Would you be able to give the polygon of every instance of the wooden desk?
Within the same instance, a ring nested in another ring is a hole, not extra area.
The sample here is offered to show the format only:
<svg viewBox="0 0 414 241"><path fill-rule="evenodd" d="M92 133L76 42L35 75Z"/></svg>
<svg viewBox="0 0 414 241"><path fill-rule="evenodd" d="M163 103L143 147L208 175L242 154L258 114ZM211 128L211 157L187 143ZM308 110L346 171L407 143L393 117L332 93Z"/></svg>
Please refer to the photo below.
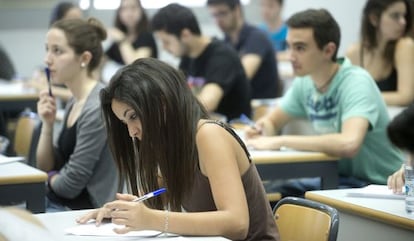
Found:
<svg viewBox="0 0 414 241"><path fill-rule="evenodd" d="M38 214L34 216L39 219L49 230L56 238L56 240L63 241L80 241L84 240L91 241L97 240L101 241L134 240L138 240L138 238L114 237L104 237L84 236L66 235L64 232L65 229L76 225L75 219L89 211L90 210L83 210L79 211L72 211L53 213ZM171 237L172 238L164 238L164 240L190 240L199 241L203 240L220 241L225 241L229 239L221 237L179 237L175 238ZM162 237L157 238L139 238L139 240L155 240L162 239Z"/></svg>
<svg viewBox="0 0 414 241"><path fill-rule="evenodd" d="M306 193L305 198L324 203L336 208L340 213L340 220L338 236L338 241L368 241L366 240L385 241L394 240L403 241L414 240L414 215L406 214L404 200L372 198L352 197L346 196L350 189L334 190L312 191Z"/></svg>
<svg viewBox="0 0 414 241"><path fill-rule="evenodd" d="M333 157L319 152L305 152L292 150L280 151L260 151L252 150L250 153L255 164L262 179L263 180L288 179L291 178L314 177L321 177L321 183L322 189L333 189L338 187L338 168L337 157Z"/></svg>
<svg viewBox="0 0 414 241"><path fill-rule="evenodd" d="M0 205L7 205L26 202L26 208L35 213L45 212L45 196L46 190L45 183L47 179L47 174L44 172L20 162L12 162L14 163L0 164Z"/></svg>
<svg viewBox="0 0 414 241"><path fill-rule="evenodd" d="M0 81L0 111L21 111L28 107L35 111L37 108L38 93L33 89L25 87L23 82L10 82Z"/></svg>

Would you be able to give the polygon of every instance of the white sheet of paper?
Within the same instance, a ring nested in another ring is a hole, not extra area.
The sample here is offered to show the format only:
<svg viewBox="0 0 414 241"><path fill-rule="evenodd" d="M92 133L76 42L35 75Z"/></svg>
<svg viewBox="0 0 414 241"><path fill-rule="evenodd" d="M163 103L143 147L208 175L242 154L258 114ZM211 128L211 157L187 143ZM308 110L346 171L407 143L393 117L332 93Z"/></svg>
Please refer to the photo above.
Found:
<svg viewBox="0 0 414 241"><path fill-rule="evenodd" d="M22 157L8 157L1 154L0 155L0 164L4 164L13 162L22 161L25 159Z"/></svg>
<svg viewBox="0 0 414 241"><path fill-rule="evenodd" d="M65 229L65 233L74 235L87 236L114 236L137 237L153 237L158 235L162 233L161 232L152 230L134 231L129 232L125 234L118 234L113 231L114 228L120 228L124 227L124 226L111 223L103 223L99 226L97 227L93 221L92 223L82 224L72 227Z"/></svg>
<svg viewBox="0 0 414 241"><path fill-rule="evenodd" d="M392 190L388 189L389 188L385 185L376 185L372 184L362 188L351 189L347 194L347 196L352 197L357 197L374 198L395 199L401 199L401 200L405 199L405 195L403 194L394 194Z"/></svg>

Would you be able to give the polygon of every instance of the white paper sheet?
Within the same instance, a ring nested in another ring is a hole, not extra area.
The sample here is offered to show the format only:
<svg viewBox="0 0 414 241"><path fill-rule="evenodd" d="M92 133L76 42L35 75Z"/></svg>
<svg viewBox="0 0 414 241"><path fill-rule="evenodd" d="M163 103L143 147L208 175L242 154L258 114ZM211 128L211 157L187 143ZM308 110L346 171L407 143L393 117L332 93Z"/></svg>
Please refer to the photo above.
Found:
<svg viewBox="0 0 414 241"><path fill-rule="evenodd" d="M72 227L65 229L65 233L70 234L84 236L115 236L138 237L154 237L161 234L161 232L152 230L134 231L129 232L125 234L118 234L113 231L114 228L120 228L124 227L124 226L111 223L103 223L99 226L96 226L95 223L88 223L86 224L82 224Z"/></svg>
<svg viewBox="0 0 414 241"><path fill-rule="evenodd" d="M347 196L352 197L376 198L393 199L401 199L401 200L405 199L405 195L403 194L394 194L392 190L388 189L389 188L385 185L376 185L372 184L362 188L351 189L347 194Z"/></svg>
<svg viewBox="0 0 414 241"><path fill-rule="evenodd" d="M14 162L20 161L24 161L24 158L22 157L8 157L1 154L0 155L0 164L4 164Z"/></svg>

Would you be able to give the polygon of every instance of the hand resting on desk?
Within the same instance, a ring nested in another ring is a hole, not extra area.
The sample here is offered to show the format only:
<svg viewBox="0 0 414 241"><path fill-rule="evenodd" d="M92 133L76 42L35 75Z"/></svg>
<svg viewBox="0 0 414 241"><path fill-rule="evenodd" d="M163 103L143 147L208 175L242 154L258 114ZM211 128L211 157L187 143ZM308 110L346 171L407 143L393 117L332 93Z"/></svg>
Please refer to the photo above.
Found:
<svg viewBox="0 0 414 241"><path fill-rule="evenodd" d="M103 219L107 218L111 219L112 223L120 225L125 225L125 228L115 228L114 231L115 233L122 234L135 230L142 230L146 229L144 220L146 220L145 216L149 209L141 202L131 202L137 197L133 195L127 194L123 194L117 193L116 198L118 199L112 202L106 203L102 208L96 209L77 219L76 221L81 224L84 224L95 218L96 222L96 226L101 225Z"/></svg>
<svg viewBox="0 0 414 241"><path fill-rule="evenodd" d="M404 165L402 165L402 167L397 171L388 177L387 184L389 189L392 189L394 193L402 193L402 188L404 185Z"/></svg>

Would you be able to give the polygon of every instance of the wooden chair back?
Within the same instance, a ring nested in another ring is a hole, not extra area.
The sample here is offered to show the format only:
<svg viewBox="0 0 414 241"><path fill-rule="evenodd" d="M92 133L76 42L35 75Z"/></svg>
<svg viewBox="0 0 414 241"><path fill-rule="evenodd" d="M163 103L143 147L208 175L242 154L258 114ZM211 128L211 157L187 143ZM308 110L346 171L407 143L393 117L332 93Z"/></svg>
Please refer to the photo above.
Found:
<svg viewBox="0 0 414 241"><path fill-rule="evenodd" d="M30 164L31 159L35 153L36 146L34 142L37 142L38 136L37 131L40 127L40 122L38 118L36 113L32 112L23 112L19 117L17 121L15 132L13 145L16 155L25 157L25 158Z"/></svg>
<svg viewBox="0 0 414 241"><path fill-rule="evenodd" d="M327 205L317 202L301 198L289 197L285 197L277 203L273 210L276 223L279 230L281 241L300 241L304 240L309 241L336 241L337 237L339 222L339 216L337 210Z"/></svg>

